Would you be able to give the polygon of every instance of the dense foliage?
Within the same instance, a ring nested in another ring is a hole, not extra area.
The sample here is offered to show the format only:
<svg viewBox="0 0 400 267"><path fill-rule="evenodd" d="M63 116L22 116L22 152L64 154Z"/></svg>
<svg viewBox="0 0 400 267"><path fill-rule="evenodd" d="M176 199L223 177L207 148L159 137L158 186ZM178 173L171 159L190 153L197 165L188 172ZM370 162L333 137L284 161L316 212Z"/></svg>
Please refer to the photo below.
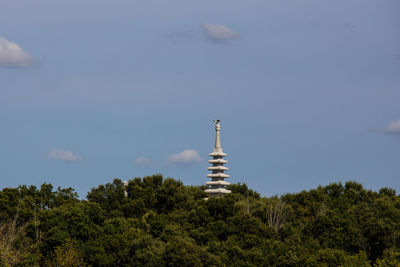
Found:
<svg viewBox="0 0 400 267"><path fill-rule="evenodd" d="M119 179L92 189L87 196L87 200L80 200L72 188L54 190L50 184L43 184L40 189L33 186L21 186L17 188L4 188L0 193L0 265L43 266L164 266L400 266L400 198L393 189L383 188L378 193L365 189L356 182L336 183L308 191L276 197L263 197L243 184L231 185L232 194L219 198L211 198L205 201L204 187L187 186L171 178L163 179L161 175L131 179L126 188Z"/></svg>

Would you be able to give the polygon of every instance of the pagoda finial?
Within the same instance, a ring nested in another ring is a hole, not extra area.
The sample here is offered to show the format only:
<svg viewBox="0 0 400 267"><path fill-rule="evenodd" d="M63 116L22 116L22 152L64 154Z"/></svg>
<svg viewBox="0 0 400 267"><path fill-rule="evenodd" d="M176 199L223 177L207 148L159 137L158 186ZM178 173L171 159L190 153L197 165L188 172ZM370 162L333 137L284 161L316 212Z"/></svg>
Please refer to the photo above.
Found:
<svg viewBox="0 0 400 267"><path fill-rule="evenodd" d="M220 120L214 120L216 132L216 137L214 149L214 152L222 152L222 150L220 138L220 131L221 127L220 124Z"/></svg>

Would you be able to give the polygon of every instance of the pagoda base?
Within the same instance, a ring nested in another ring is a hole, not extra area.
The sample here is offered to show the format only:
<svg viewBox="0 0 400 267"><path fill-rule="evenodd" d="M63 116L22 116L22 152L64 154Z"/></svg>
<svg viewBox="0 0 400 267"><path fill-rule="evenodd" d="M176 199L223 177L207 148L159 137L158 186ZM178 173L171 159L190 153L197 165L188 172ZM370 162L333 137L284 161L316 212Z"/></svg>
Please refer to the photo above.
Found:
<svg viewBox="0 0 400 267"><path fill-rule="evenodd" d="M207 189L204 191L212 197L216 196L220 196L231 193L231 191L224 188L209 188L211 189Z"/></svg>

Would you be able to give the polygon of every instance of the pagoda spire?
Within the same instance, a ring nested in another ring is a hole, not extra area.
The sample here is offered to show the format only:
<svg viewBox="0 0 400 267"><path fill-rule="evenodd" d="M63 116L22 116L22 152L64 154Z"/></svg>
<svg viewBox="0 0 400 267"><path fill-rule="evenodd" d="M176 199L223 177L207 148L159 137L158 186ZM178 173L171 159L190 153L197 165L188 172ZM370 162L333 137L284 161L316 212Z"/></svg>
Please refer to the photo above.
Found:
<svg viewBox="0 0 400 267"><path fill-rule="evenodd" d="M220 136L221 127L220 124L220 120L214 120L215 125L216 135L215 144L213 152L208 155L213 158L208 162L213 165L207 169L213 171L206 176L212 179L205 184L210 187L204 191L212 196L221 196L225 194L231 193L231 191L226 189L226 186L230 184L229 182L225 181L225 178L229 178L229 175L223 173L229 169L223 165L228 162L222 158L228 156L222 150Z"/></svg>
<svg viewBox="0 0 400 267"><path fill-rule="evenodd" d="M214 121L216 124L216 139L214 148L214 152L222 152L222 150L220 138L220 128L221 130L220 124L220 120L214 120Z"/></svg>

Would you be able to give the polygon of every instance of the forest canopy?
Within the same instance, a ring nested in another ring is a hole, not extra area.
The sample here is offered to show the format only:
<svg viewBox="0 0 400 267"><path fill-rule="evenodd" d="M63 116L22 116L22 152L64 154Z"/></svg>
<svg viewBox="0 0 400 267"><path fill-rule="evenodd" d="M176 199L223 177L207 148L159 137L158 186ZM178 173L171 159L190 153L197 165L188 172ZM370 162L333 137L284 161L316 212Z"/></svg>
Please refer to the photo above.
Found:
<svg viewBox="0 0 400 267"><path fill-rule="evenodd" d="M40 188L22 185L16 188L5 188L0 191L0 265L7 266L400 266L400 196L391 188L382 188L377 192L365 189L361 184L354 182L334 183L307 191L279 196L262 196L244 184L233 184L228 187L233 192L223 197L205 199L204 186L186 186L180 181L158 175L130 179L126 187L120 179L92 188L84 200L80 199L73 188L55 188L50 184L43 184Z"/></svg>

